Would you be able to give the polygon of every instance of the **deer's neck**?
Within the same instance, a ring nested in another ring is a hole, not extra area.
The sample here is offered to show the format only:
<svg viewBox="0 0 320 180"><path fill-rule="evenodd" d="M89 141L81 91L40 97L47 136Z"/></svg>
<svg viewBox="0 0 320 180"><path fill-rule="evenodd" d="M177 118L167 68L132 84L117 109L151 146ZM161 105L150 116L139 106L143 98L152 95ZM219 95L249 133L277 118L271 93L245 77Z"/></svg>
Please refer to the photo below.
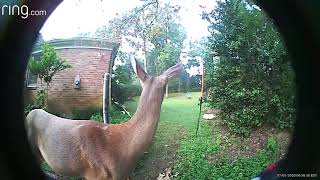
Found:
<svg viewBox="0 0 320 180"><path fill-rule="evenodd" d="M141 155L147 148L151 143L156 131L159 120L160 115L160 111L164 93L159 91L157 94L153 93L146 92L143 90L136 113L134 115L128 122L129 129L128 136L129 141L131 146L131 154L137 155Z"/></svg>

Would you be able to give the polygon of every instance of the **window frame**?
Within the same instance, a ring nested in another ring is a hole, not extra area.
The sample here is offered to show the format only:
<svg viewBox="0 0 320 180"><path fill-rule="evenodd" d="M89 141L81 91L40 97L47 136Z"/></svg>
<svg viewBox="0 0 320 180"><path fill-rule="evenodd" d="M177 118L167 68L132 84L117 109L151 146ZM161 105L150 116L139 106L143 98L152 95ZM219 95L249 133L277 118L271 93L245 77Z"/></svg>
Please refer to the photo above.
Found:
<svg viewBox="0 0 320 180"><path fill-rule="evenodd" d="M30 71L28 67L26 71L26 76L25 83L26 87L30 89L37 89L38 85L38 75L33 75ZM40 59L40 55L41 57L40 53L34 53L36 54L31 54L30 58L31 57L35 57L33 58L37 61L41 60ZM31 81L30 77L32 76L36 76L36 82L34 83L30 83L30 79Z"/></svg>

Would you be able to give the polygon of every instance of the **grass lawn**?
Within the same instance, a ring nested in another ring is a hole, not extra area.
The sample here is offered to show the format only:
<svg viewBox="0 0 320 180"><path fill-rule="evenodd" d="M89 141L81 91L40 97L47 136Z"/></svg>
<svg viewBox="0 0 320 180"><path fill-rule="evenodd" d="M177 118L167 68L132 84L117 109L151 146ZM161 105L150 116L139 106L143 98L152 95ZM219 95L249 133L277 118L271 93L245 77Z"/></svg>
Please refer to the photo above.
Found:
<svg viewBox="0 0 320 180"><path fill-rule="evenodd" d="M154 141L152 145L149 150L140 162L134 174L134 179L156 179L160 173L162 173L164 169L168 167L172 167L176 162L176 152L179 147L181 139L190 133L195 133L197 120L199 111L198 100L200 96L200 92L192 92L190 100L184 95L186 94L178 93L169 94L169 97L164 99L161 110L160 119L157 131L155 135ZM131 101L126 104L127 110L132 114L134 113L137 107L138 98L134 100L136 101Z"/></svg>
<svg viewBox="0 0 320 180"><path fill-rule="evenodd" d="M183 93L170 94L169 98L165 98L162 107L159 124L153 143L139 164L134 173L133 179L137 180L152 179L156 179L161 173L163 178L168 177L172 179L249 179L256 175L269 164L275 161L282 155L286 145L287 139L280 140L270 132L268 127L256 132L249 138L241 138L229 132L220 119L213 121L207 121L201 120L199 134L195 137L196 124L199 111L198 100L200 93L193 92L190 100ZM126 105L130 112L133 114L137 106L137 99L128 103ZM262 146L255 146L260 143ZM278 135L278 132L273 133Z"/></svg>
<svg viewBox="0 0 320 180"><path fill-rule="evenodd" d="M281 132L271 131L269 127L259 129L251 134L254 134L248 138L242 138L231 133L224 125L222 120L218 118L214 120L210 121L201 120L199 132L198 136L195 135L197 121L199 110L198 101L200 93L194 91L188 99L184 93L177 93L169 94L169 97L164 99L161 110L159 125L152 144L139 163L131 177L135 180L143 180L156 179L160 176L159 180L169 179L196 179L200 180L211 179L250 179L256 175L267 165L275 161L282 155L286 145L287 140L287 136ZM125 104L128 111L133 115L136 110L139 98L137 97ZM44 164L42 169L51 170Z"/></svg>

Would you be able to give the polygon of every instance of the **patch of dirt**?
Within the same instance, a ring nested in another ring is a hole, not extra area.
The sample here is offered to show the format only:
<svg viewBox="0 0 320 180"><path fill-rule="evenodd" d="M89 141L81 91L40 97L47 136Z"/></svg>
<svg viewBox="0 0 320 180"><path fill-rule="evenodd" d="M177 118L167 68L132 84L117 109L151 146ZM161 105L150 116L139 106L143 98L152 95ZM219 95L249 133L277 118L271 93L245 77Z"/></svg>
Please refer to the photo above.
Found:
<svg viewBox="0 0 320 180"><path fill-rule="evenodd" d="M220 111L221 110L215 109L207 109L206 112L206 114L214 114L219 115Z"/></svg>
<svg viewBox="0 0 320 180"><path fill-rule="evenodd" d="M175 172L177 173L173 174L172 169L171 167L167 168L166 168L162 174L161 172L157 178L157 180L170 180L178 176L179 173Z"/></svg>
<svg viewBox="0 0 320 180"><path fill-rule="evenodd" d="M280 143L284 143L285 147L287 145L290 139L290 133L286 131L277 131L270 126L264 125L253 130L248 138L242 138L231 132L221 119L222 118L217 117L212 121L206 121L214 125L213 132L213 137L217 136L217 133L220 137L221 145L224 148L217 154L209 155L207 158L209 162L214 162L224 157L228 157L236 161L240 156L250 157L256 154L258 150L265 148L268 139L272 136L276 138ZM210 109L210 112L216 113L218 115L219 110ZM282 157L285 153L285 148L282 148L281 153Z"/></svg>
<svg viewBox="0 0 320 180"><path fill-rule="evenodd" d="M181 139L187 134L186 129L182 128L174 134L171 138L167 144L159 144L158 146L151 156L146 155L143 159L143 167L140 169L134 172L133 175L132 179L135 180L147 180L160 178L162 180L170 177L174 175L170 174L172 173L171 167L173 166L177 159L176 154L176 152L180 144ZM152 144L153 147L156 144Z"/></svg>

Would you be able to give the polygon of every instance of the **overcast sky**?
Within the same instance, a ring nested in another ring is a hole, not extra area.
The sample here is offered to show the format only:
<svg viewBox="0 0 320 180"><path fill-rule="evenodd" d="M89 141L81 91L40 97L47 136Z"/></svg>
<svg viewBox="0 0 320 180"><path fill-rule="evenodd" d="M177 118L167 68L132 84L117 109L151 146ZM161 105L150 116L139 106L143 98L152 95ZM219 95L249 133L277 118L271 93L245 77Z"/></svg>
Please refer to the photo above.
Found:
<svg viewBox="0 0 320 180"><path fill-rule="evenodd" d="M142 4L141 0L69 0L64 0L51 15L41 30L42 33L45 40L74 37L81 32L94 32L99 27L108 23L108 21L115 17L116 13L121 14L134 8L134 7ZM203 10L212 10L215 5L215 0L172 0L171 3L182 6L180 13L182 24L186 27L188 39L199 39L200 37L208 35L207 27L208 25L207 21L202 20L200 15ZM160 2L168 2L168 0L160 0Z"/></svg>

